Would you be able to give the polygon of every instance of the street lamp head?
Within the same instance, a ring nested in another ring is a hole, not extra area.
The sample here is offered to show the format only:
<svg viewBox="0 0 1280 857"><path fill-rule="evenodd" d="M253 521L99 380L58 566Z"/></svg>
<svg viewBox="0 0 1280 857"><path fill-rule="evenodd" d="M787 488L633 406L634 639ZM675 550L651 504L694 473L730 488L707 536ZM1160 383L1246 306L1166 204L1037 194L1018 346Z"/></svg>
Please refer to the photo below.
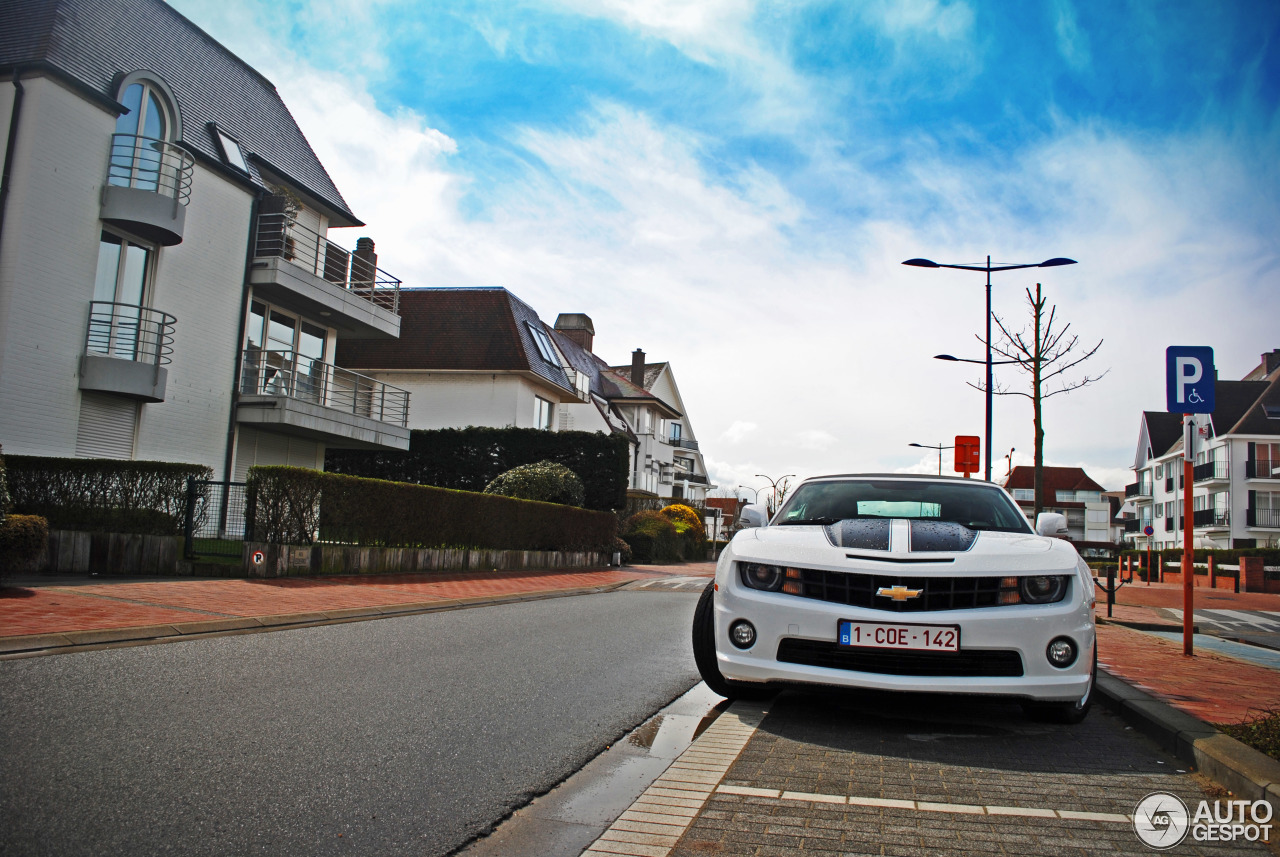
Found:
<svg viewBox="0 0 1280 857"><path fill-rule="evenodd" d="M1077 264L1076 260L1060 257L1055 257L1039 264L1038 267L1043 268Z"/></svg>
<svg viewBox="0 0 1280 857"><path fill-rule="evenodd" d="M909 443L908 445L912 447L919 447L923 448L924 447L920 444L916 443Z"/></svg>
<svg viewBox="0 0 1280 857"><path fill-rule="evenodd" d="M935 355L933 359L955 362L959 362L960 359L951 355L947 354L942 354L938 355Z"/></svg>
<svg viewBox="0 0 1280 857"><path fill-rule="evenodd" d="M939 264L930 260L921 258L914 258L916 259L905 260L902 264L910 266L929 268L936 268L941 267Z"/></svg>

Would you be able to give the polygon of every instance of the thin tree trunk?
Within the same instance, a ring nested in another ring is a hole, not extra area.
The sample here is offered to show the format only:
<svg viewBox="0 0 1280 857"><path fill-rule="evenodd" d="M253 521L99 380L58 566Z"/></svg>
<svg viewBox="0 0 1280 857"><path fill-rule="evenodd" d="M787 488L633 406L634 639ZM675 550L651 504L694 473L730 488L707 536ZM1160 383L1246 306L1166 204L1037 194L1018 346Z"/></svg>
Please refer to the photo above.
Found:
<svg viewBox="0 0 1280 857"><path fill-rule="evenodd" d="M1038 282L1034 306L1035 346L1032 383L1033 397L1034 448L1034 489L1033 522L1038 518L1044 506L1043 465L1043 452L1044 434L1042 417L1041 376L1043 350L1041 325L1044 302L1041 296L1041 287Z"/></svg>

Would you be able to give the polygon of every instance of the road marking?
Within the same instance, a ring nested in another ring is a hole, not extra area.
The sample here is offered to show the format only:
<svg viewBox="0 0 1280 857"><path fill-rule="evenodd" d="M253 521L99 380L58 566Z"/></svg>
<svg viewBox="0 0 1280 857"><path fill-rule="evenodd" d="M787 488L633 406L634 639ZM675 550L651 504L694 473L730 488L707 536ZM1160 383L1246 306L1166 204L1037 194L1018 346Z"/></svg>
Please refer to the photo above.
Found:
<svg viewBox="0 0 1280 857"><path fill-rule="evenodd" d="M666 857L694 819L755 732L767 712L761 705L738 701L732 704L637 800L630 808L583 853L583 857L618 857ZM669 802L672 796L685 798L674 804ZM766 793L776 797L780 792L773 790ZM637 836L649 833L653 838Z"/></svg>
<svg viewBox="0 0 1280 857"><path fill-rule="evenodd" d="M895 799L864 796L849 796L795 792L727 785L721 785L716 790L718 794L746 797L765 798L879 808L904 809L924 812L978 815L1009 816L1093 821L1113 823L1131 823L1132 817L1125 814L1072 811L1038 807L1020 807L993 805L978 805Z"/></svg>

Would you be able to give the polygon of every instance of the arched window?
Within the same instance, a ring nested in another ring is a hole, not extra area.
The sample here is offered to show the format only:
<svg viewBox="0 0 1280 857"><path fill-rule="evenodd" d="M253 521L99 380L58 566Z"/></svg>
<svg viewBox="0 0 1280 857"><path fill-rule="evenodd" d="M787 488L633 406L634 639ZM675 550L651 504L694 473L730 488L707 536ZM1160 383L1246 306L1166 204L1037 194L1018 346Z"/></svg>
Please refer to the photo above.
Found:
<svg viewBox="0 0 1280 857"><path fill-rule="evenodd" d="M128 110L117 118L111 154L108 182L113 185L159 191L172 184L170 146L178 124L171 108L172 100L163 84L148 78L132 75L123 82L119 100Z"/></svg>

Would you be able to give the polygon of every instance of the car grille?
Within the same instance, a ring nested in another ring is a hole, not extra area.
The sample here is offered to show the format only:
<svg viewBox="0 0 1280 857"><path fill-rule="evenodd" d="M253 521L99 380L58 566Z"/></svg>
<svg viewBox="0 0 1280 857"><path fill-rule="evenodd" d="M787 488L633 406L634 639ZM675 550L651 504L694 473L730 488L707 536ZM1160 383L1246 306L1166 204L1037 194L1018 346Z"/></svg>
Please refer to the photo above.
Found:
<svg viewBox="0 0 1280 857"><path fill-rule="evenodd" d="M813 569L799 569L801 589L798 596L863 608L903 613L954 610L1000 606L1002 591L1016 593L1016 587L1001 590L1001 577L944 577L940 576L914 577L837 572ZM882 589L891 589L896 586L921 591L920 596L900 601L875 594Z"/></svg>
<svg viewBox="0 0 1280 857"><path fill-rule="evenodd" d="M777 661L809 666L881 674L928 677L1017 677L1023 675L1023 664L1018 651L994 650L977 650L954 652L924 652L905 650L846 648L832 642L784 638L778 647Z"/></svg>

